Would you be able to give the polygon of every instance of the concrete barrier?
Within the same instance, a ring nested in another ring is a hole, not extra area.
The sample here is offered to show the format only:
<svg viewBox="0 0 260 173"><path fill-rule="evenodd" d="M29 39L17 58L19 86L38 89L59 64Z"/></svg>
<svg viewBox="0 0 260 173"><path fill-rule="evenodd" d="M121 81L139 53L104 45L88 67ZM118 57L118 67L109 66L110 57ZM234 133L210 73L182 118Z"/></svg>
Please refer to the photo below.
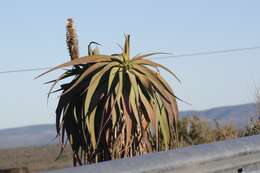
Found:
<svg viewBox="0 0 260 173"><path fill-rule="evenodd" d="M47 172L50 173L104 173L174 173L247 173L260 172L260 135L255 135L257 136L246 137L234 140L229 140L208 144L198 145L181 149L162 152L148 154L136 157L104 162L80 167L63 169L61 170Z"/></svg>

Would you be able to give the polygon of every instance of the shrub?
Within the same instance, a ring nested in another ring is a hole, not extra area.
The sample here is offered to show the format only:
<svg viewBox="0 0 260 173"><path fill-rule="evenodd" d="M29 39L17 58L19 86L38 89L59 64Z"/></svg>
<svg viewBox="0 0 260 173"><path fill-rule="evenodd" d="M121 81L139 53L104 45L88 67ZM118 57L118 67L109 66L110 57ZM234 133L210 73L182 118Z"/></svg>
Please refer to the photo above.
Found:
<svg viewBox="0 0 260 173"><path fill-rule="evenodd" d="M251 119L246 128L241 132L240 136L250 136L260 134L260 123L259 116L257 119L251 118Z"/></svg>
<svg viewBox="0 0 260 173"><path fill-rule="evenodd" d="M179 121L179 140L182 146L194 145L199 144L212 142L213 140L213 135L212 130L209 125L207 121L200 118L196 116L191 116L193 117L186 117Z"/></svg>
<svg viewBox="0 0 260 173"><path fill-rule="evenodd" d="M213 130L213 132L214 140L217 141L225 140L230 139L234 139L239 137L239 131L232 123L228 123L220 125L221 124L217 121L215 121L216 127L217 128Z"/></svg>

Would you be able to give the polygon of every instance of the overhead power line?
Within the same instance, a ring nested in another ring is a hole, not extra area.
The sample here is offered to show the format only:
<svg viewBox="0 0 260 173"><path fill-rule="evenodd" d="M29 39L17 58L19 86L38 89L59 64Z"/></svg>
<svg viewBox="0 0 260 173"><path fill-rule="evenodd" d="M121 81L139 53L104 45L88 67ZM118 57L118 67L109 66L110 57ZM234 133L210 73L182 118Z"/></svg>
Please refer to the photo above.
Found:
<svg viewBox="0 0 260 173"><path fill-rule="evenodd" d="M11 73L27 72L36 71L40 71L49 69L52 67L44 67L42 68L34 68L22 69L8 70L4 71L0 71L0 74Z"/></svg>
<svg viewBox="0 0 260 173"><path fill-rule="evenodd" d="M161 59L178 58L183 57L200 56L208 55L219 54L230 53L235 52L239 52L255 50L260 49L260 46L255 46L253 47L248 47L240 48L228 49L218 50L210 51L198 52L183 54L175 55L171 55L155 57L151 57L150 59ZM38 71L47 70L53 67L44 67L42 68L34 68L20 69L8 70L0 71L0 74L4 74L15 73L25 72Z"/></svg>
<svg viewBox="0 0 260 173"><path fill-rule="evenodd" d="M260 49L260 46L257 46L253 47L239 48L231 49L217 50L213 51L199 52L191 53L176 55L172 55L157 57L151 57L151 59L160 59L177 58L182 57L195 56L208 55L217 54L221 54L235 52L249 51L252 50Z"/></svg>

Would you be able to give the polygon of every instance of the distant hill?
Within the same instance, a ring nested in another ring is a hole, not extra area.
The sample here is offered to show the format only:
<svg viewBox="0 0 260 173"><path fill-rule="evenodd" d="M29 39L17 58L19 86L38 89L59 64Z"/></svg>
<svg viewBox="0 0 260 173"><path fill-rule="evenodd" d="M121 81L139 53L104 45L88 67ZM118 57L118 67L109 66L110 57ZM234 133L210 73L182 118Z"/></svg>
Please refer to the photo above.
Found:
<svg viewBox="0 0 260 173"><path fill-rule="evenodd" d="M242 128L246 126L250 120L252 118L256 116L256 104L252 103L247 104L231 106L219 107L201 111L186 111L180 112L180 116L183 117L188 116L192 116L194 115L205 119L209 121L213 121L216 120L220 122L221 123L231 123L235 125L240 128Z"/></svg>
<svg viewBox="0 0 260 173"><path fill-rule="evenodd" d="M22 127L6 129L0 130L0 149L7 148L25 147L30 146L43 146L57 143L56 134L55 126L53 125L47 124L49 125L37 125Z"/></svg>
<svg viewBox="0 0 260 173"><path fill-rule="evenodd" d="M43 146L58 143L57 139L55 139L56 133L55 126L50 124L46 125L38 125L22 127L7 129L0 130L0 149L9 148L23 147L32 146ZM220 107L207 110L199 111L184 111L180 113L181 118L182 117L195 115L206 119L212 122L216 119L220 122L231 122L238 127L245 127L249 121L251 117L253 117L256 113L256 105L252 103L253 104L248 104L232 106Z"/></svg>

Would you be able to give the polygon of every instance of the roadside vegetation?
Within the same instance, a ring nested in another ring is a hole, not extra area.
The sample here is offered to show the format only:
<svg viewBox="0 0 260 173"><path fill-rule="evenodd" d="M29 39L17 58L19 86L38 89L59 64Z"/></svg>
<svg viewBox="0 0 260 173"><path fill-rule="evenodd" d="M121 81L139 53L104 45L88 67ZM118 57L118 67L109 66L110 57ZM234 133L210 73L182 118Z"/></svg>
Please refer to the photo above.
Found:
<svg viewBox="0 0 260 173"><path fill-rule="evenodd" d="M250 136L260 134L260 122L258 118L252 119L244 129L240 129L230 123L224 124L220 124L216 122L212 125L205 120L199 118L195 116L183 118L179 122L179 135L180 147L186 147L194 145L209 143L224 140L231 139L235 139L241 137ZM55 160L59 152L59 145L49 145L51 146L37 147L31 147L11 149L0 149L0 168L26 167L33 173L42 171L59 169L73 166L71 159L73 153L69 147L64 148L64 152L63 152L58 160Z"/></svg>
<svg viewBox="0 0 260 173"><path fill-rule="evenodd" d="M219 141L231 139L237 139L235 138L250 136L260 134L260 121L258 117L253 118L249 121L247 126L244 128L239 128L232 124L232 122L226 123L227 124L220 123L217 121L213 122L215 123L210 123L206 120L200 118L196 116L192 116L190 117L186 117L180 120L178 125L179 129L179 138L180 146L182 147L194 145L201 144L209 143Z"/></svg>

